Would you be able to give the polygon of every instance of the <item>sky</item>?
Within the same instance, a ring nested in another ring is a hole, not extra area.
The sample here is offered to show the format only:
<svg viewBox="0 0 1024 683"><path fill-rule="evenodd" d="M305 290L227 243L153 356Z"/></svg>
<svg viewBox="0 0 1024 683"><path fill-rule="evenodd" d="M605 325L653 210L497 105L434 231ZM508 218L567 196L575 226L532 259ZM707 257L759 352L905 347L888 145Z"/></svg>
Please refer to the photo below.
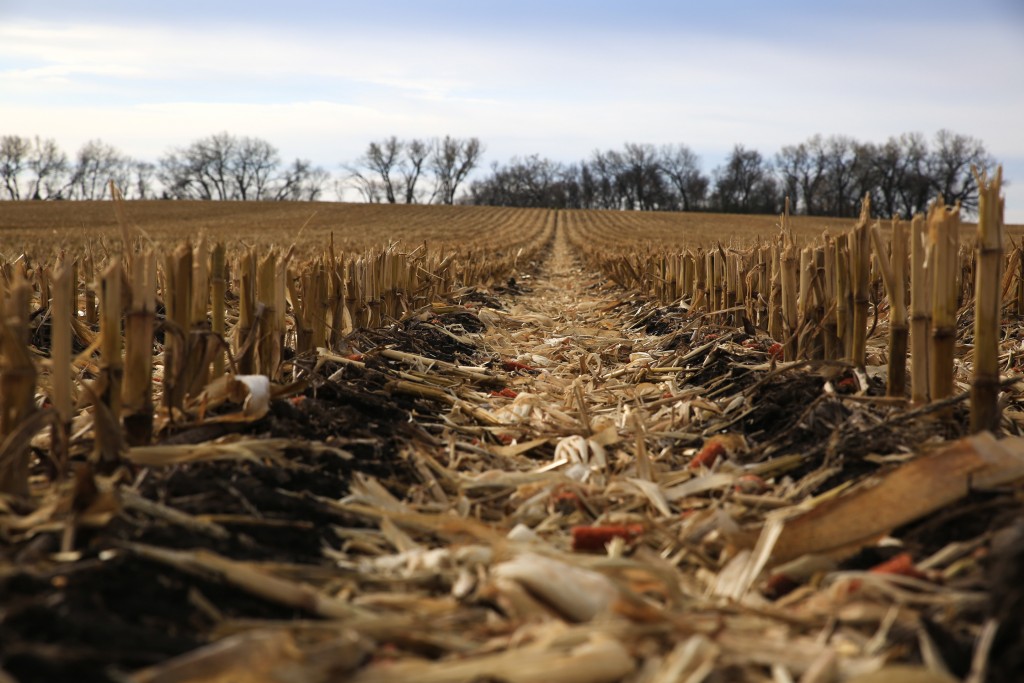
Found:
<svg viewBox="0 0 1024 683"><path fill-rule="evenodd" d="M373 141L388 137L477 136L485 143L484 165L534 153L568 163L586 158L595 150L618 148L627 142L687 144L700 155L708 173L739 143L768 157L815 134L842 134L870 143L913 130L931 139L940 128L975 137L1005 166L1007 222L1024 223L1024 0L775 0L616 0L487 0L238 1L0 0L0 134L53 137L69 154L96 137L136 158L155 160L169 150L220 131L263 138L278 148L284 161L305 157L337 174Z"/></svg>

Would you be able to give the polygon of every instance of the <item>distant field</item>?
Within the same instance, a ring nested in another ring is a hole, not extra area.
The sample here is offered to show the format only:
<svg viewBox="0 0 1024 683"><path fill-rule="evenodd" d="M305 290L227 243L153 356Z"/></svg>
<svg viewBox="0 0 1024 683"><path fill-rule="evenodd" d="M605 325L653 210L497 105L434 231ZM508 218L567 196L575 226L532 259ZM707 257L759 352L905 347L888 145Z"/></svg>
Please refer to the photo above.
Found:
<svg viewBox="0 0 1024 683"><path fill-rule="evenodd" d="M204 233L213 241L224 241L229 248L244 245L296 245L300 251L319 250L333 237L338 248L360 250L397 240L412 243L473 239L479 245L488 230L502 231L521 223L532 224L551 212L543 209L516 209L419 205L374 205L339 203L156 201L131 201L123 203L128 223L139 228L156 244L167 245ZM12 251L63 248L74 249L83 244L120 240L120 229L112 202L75 201L71 202L0 202L0 253L10 256Z"/></svg>
<svg viewBox="0 0 1024 683"><path fill-rule="evenodd" d="M462 239L471 234L477 244L487 243L489 233L518 222L531 223L548 210L473 206L377 205L328 202L253 202L131 201L123 203L128 221L143 230L156 244L171 244L204 232L213 240L224 240L229 246L262 244L297 245L300 251L322 247L333 236L340 249L363 248L394 240L413 243ZM745 244L777 234L779 216L660 212L566 211L559 213L568 224L595 226L595 239L619 242L636 241L660 244L724 243ZM85 243L108 244L119 239L120 232L112 201L16 202L0 202L0 254L10 256L19 251L48 251L56 247L73 249ZM852 226L852 219L796 216L792 219L796 234L809 239L827 229L835 234ZM1012 226L1011 234L1024 235L1024 226Z"/></svg>

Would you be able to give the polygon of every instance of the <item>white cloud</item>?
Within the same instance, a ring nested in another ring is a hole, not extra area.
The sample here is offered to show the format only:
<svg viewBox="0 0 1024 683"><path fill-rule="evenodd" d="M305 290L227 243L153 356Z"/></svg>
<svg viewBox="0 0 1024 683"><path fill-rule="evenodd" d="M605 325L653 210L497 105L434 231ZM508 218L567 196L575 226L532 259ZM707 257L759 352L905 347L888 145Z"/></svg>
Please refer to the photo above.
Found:
<svg viewBox="0 0 1024 683"><path fill-rule="evenodd" d="M739 142L768 154L816 133L840 133L875 142L912 129L931 137L940 127L980 137L998 158L1024 159L1024 133L1017 120L1024 107L1023 52L1010 27L933 27L923 36L900 26L851 30L849 40L826 45L791 36L746 39L656 30L645 36L628 33L567 33L560 42L519 32L461 36L407 28L367 36L344 26L295 34L272 26L190 26L187 31L161 25L48 25L7 23L0 26L0 133L38 134L55 138L69 150L97 136L136 156L153 159L172 147L221 130L267 138L287 157L304 156L326 165L357 157L368 140L383 136L477 135L489 145L488 160L536 152L569 161L627 141L686 142L709 159ZM985 59L976 58L963 49L984 32ZM1010 206L1024 204L1014 191Z"/></svg>

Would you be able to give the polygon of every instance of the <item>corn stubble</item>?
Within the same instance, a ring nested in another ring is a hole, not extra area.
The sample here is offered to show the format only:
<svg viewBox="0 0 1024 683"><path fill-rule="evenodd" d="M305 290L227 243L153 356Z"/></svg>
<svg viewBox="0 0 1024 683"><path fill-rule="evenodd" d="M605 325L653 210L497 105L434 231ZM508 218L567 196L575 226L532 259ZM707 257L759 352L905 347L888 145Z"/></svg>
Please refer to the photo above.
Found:
<svg viewBox="0 0 1024 683"><path fill-rule="evenodd" d="M998 171L995 179L978 178L984 186L976 255L964 249L959 206L947 206L940 196L925 215L914 216L909 225L894 219L887 230L871 218L870 196L865 196L860 217L838 236L827 230L817 239L808 231L795 232L787 209L779 218L777 235L766 244L745 242L740 231L726 248L720 244L710 251L728 253L731 260L726 270L702 250L711 238L697 231L685 231L683 217L673 229L665 216L643 225L643 218L626 214L595 217L586 212L569 212L569 237L592 266L603 271L620 286L644 293L665 304L682 303L694 325L721 322L718 312L734 303L743 307L757 332L782 345L785 361L841 361L862 368L885 356L887 398L919 406L954 398L958 356L957 321L964 305L976 302L979 341L987 350L976 348L974 362L985 353L985 362L975 368L984 378L971 380L975 395L998 394L998 349L985 329L998 331L1002 296L1011 295L1014 312L1024 311L1024 259L1021 248L1003 254L997 224L1002 226ZM975 429L998 429L999 419L990 414L973 422ZM730 290L732 281L746 283L741 299L719 295ZM879 329L888 332L884 347L867 343ZM640 249L636 244L635 235L642 234L648 245Z"/></svg>
<svg viewBox="0 0 1024 683"><path fill-rule="evenodd" d="M52 424L48 444L55 462L62 467L79 444L71 443L72 422L88 440L91 462L97 472L111 472L120 465L128 448L146 446L169 424L200 420L210 400L207 390L226 376L258 375L278 384L301 379L301 367L285 359L288 354L301 358L342 343L355 329L385 326L465 285L503 281L519 260L531 259L550 241L555 225L553 211L497 212L497 237L503 246L496 251L474 222L459 218L446 239L408 249L395 242L337 250L333 238L315 254L296 248L245 246L233 250L204 236L166 248L162 259L151 236L130 222L126 208L115 188L113 204L120 228L120 250L89 243L76 254L61 252L52 264L32 265L27 256L0 265L0 493L29 496L30 440L47 424ZM37 311L50 316L49 361L39 363L29 339L30 324ZM53 409L37 410L36 394L45 394ZM364 240L372 242L374 231L365 231ZM79 428L82 421L92 425L87 432ZM383 222L375 234L388 230Z"/></svg>
<svg viewBox="0 0 1024 683"><path fill-rule="evenodd" d="M999 168L991 182L983 171L979 177L975 170L979 191L979 213L976 263L973 377L971 385L971 432L997 429L1000 421L999 396L1000 389L999 350L1002 315L1002 283L1004 228L1003 224L1004 200L1000 195L1003 169Z"/></svg>
<svg viewBox="0 0 1024 683"><path fill-rule="evenodd" d="M3 265L3 276L0 280L0 492L25 497L29 492L28 481L30 456L28 440L24 430L35 410L36 368L29 350L28 336L32 288L25 275L23 262Z"/></svg>
<svg viewBox="0 0 1024 683"><path fill-rule="evenodd" d="M981 434L928 452L899 453L864 479L857 474L831 484L854 438L936 415L959 398L955 388L973 363L971 429L999 431L1001 296L1019 297L1020 250L1002 253L1000 174L978 178L983 191L977 252L961 249L959 212L939 202L907 227L873 223L867 198L858 220L801 230L787 211L756 239L687 235L671 217L605 212L498 212L500 254L464 225L443 240L307 246L226 243L205 237L163 248L129 226L126 207L116 202L123 243L57 257L52 266L23 259L0 265L0 493L26 500L47 498L39 479L29 480L32 450L50 448L59 467L50 482L69 509L61 562L72 557L76 527L119 508L219 543L234 536L241 515L191 513L123 484L112 497L92 470L151 475L146 468L221 463L316 470L286 456L295 439L242 436L199 444L162 442L170 430L250 422L269 414L273 393L304 384L310 368L325 363L382 377L381 393L440 404L446 442L427 433L399 457L416 463L419 481L402 500L368 474L345 472L348 497L296 496L322 513L366 522L337 530L346 545L322 550L337 565L242 561L214 552L124 542L109 552L228 586L283 609L328 619L323 622L221 620L220 606L196 589L188 598L219 623L215 643L131 680L179 680L261 667L301 678L326 661L354 680L621 680L648 651L654 679L703 678L718 667L777 667L779 677L818 680L853 677L850 662L876 669L909 650L889 642L895 603L908 615L977 608L977 596L940 584L937 565L958 578L981 546L958 541L927 560L902 553L849 581L831 559L961 501L971 487L997 492L1024 475L1024 439ZM569 246L621 287L614 302L585 300L566 269L535 311L478 309L488 353L507 374L382 346L368 359L347 346L354 332L404 319L433 326L435 316L467 311L443 300L464 285L499 283L554 243L557 260L569 263ZM739 427L774 394L809 379L816 384L802 422L823 406L867 423L827 440L772 443ZM605 313L639 298L643 310L669 311L680 327L662 336ZM757 591L786 569L805 585L768 607ZM250 528L312 529L309 520L254 515L241 521ZM50 318L49 359L31 345L30 320ZM307 444L311 456L351 461L353 455L330 443ZM972 310L975 324L973 354L957 341ZM378 642L406 643L387 656L367 662ZM67 462L85 456L94 464L68 477ZM555 545L572 514L572 547ZM707 366L717 375L709 382L691 380ZM521 522L508 534L489 522ZM442 572L453 580L430 594ZM817 456L822 467L797 476ZM818 638L826 622L838 638ZM723 357L734 374L713 369ZM887 397L878 390L883 362ZM866 642L864 624L881 635ZM907 395L907 345L912 371Z"/></svg>
<svg viewBox="0 0 1024 683"><path fill-rule="evenodd" d="M94 459L105 469L115 465L125 447L147 444L166 421L188 420L206 385L226 373L264 375L277 383L298 378L296 367L285 362L286 348L300 355L336 345L355 329L382 326L440 298L459 284L497 279L510 270L525 249L538 249L549 240L556 223L555 212L503 213L513 247L490 259L473 249L428 248L426 242L409 251L395 243L341 253L332 240L319 253L301 257L304 250L250 247L232 250L201 236L195 244L179 243L159 262L150 239L130 224L120 201L115 201L122 226L122 254L101 257L94 244L49 266L42 263L29 274L26 260L4 264L3 368L4 414L0 430L6 439L34 411L37 365L26 348L33 300L51 313L53 356L44 378L64 435L82 391L98 430L93 439ZM845 232L815 237L784 212L775 238L710 246L677 231L661 215L645 225L638 216L603 212L565 212L567 234L585 257L619 284L669 303L682 302L691 318L756 331L783 345L785 361L825 360L867 365L867 334L879 326L879 310L886 312L887 393L891 399L905 399L907 349L911 365L909 400L916 404L949 398L954 392L957 318L961 300L978 300L974 390L980 406L998 394L998 363L989 329L999 322L1002 292L1013 292L1015 310L1024 308L1020 250L1002 253L999 175L984 185L977 255L972 258L960 249L960 211L939 201L909 225L909 255L905 225L896 221L886 235L870 218L870 203L866 197L859 219ZM973 428L995 428L999 418L978 407ZM70 343L99 351L71 363ZM20 457L7 453L5 470L23 471ZM96 380L83 386L72 379L83 371ZM637 233L651 238L644 249L634 248ZM878 283L884 283L885 302L873 300ZM154 346L154 331L160 326L163 347ZM910 284L909 325L905 299ZM4 487L24 491L23 483ZM157 318L162 303L167 317Z"/></svg>

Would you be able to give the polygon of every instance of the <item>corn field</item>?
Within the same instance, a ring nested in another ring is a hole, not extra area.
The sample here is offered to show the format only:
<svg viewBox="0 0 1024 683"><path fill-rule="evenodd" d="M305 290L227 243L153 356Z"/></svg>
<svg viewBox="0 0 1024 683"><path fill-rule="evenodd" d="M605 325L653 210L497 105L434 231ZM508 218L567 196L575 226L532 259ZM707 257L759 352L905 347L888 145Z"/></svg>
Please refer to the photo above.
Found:
<svg viewBox="0 0 1024 683"><path fill-rule="evenodd" d="M913 221L877 221L866 198L859 219L822 223L820 219L432 206L314 205L300 218L276 206L122 201L0 209L0 680L62 680L84 670L93 680L152 681L221 680L800 681L939 680L1004 680L1020 649L1019 501L1024 472L1023 325L1024 253L1002 221L1001 173L983 178L976 226L940 199Z"/></svg>

